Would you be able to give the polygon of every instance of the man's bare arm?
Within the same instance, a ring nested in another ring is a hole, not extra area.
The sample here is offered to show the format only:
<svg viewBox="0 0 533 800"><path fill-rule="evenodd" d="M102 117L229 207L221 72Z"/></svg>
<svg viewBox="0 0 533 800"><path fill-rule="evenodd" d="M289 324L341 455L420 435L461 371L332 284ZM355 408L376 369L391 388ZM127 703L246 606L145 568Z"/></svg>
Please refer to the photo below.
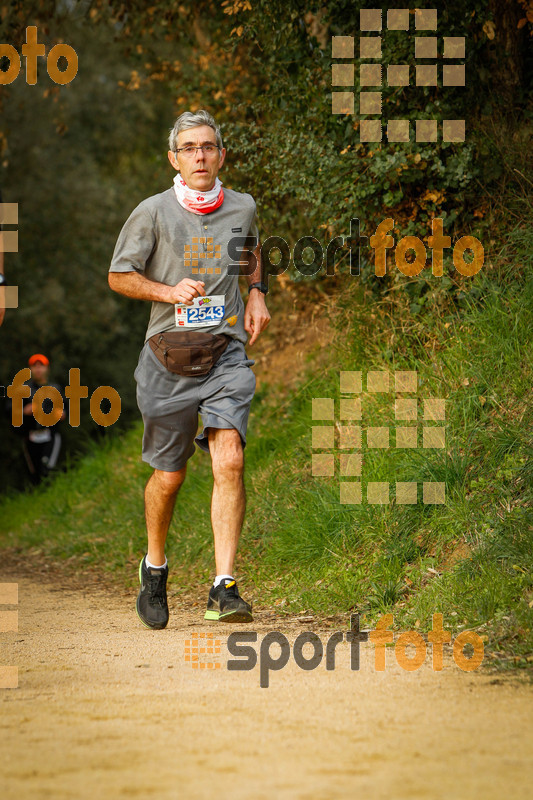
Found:
<svg viewBox="0 0 533 800"><path fill-rule="evenodd" d="M181 303L192 305L193 297L205 295L204 282L185 278L176 285L172 286L153 281L135 271L129 272L108 272L108 281L110 288L118 293L135 299L168 303L170 304Z"/></svg>
<svg viewBox="0 0 533 800"><path fill-rule="evenodd" d="M251 337L248 343L250 346L254 344L260 334L266 327L269 323L271 318L266 306L264 294L258 289L255 289L250 292L246 306L244 321L244 327ZM261 267L261 260L260 243L254 251L249 253L248 258L248 262L252 261L253 257L256 259L254 272L247 276L248 287L254 283L264 282Z"/></svg>

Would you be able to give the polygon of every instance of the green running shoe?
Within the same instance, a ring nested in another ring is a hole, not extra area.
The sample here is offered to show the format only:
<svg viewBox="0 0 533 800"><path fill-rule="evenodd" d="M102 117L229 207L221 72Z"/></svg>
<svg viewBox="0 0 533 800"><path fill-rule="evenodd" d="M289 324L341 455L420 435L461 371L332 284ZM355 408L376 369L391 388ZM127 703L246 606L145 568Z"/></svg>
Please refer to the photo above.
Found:
<svg viewBox="0 0 533 800"><path fill-rule="evenodd" d="M169 617L166 590L166 586L168 575L168 567L158 568L147 567L145 563L145 556L140 563L139 571L140 589L136 604L137 613L142 623L147 627L153 629L162 629L166 627Z"/></svg>
<svg viewBox="0 0 533 800"><path fill-rule="evenodd" d="M249 622L253 620L251 605L247 603L240 597L237 586L236 581L224 578L217 587L212 586L209 593L207 608L204 619L230 623Z"/></svg>

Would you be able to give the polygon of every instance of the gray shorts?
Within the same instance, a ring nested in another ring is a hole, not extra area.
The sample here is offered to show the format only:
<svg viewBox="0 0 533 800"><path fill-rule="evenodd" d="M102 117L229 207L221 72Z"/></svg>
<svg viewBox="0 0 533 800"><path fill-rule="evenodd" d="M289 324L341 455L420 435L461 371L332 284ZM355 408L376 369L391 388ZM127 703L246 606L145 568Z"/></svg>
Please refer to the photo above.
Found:
<svg viewBox="0 0 533 800"><path fill-rule="evenodd" d="M239 431L244 448L246 441L246 432L250 406L255 391L256 379L251 367L255 362L247 358L243 343L235 339L231 339L226 349L209 374L203 377L183 377L169 371L158 361L147 340L141 352L134 375L137 385L137 402L143 418L144 428L142 447L142 459L154 468L165 471L176 471L183 468L195 450L194 441L203 451L210 452L205 428L232 428ZM204 427L202 433L197 437L199 413Z"/></svg>

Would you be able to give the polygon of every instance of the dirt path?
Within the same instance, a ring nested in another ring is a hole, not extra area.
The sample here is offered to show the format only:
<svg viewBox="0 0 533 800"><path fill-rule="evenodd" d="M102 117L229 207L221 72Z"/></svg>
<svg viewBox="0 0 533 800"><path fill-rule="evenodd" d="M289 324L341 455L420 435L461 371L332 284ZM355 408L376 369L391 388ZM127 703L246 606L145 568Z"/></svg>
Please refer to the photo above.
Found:
<svg viewBox="0 0 533 800"><path fill-rule="evenodd" d="M338 645L336 671L326 671L324 663L308 673L299 669L292 658L283 670L271 673L269 689L259 687L259 670L232 672L226 669L228 629L204 624L200 613L174 607L169 626L163 633L145 630L137 620L130 592L107 591L83 583L32 581L14 569L8 572L0 571L0 582L19 582L19 632L1 633L0 663L19 666L19 688L0 689L0 795L3 800L53 798L57 800L136 798L201 798L327 800L334 798L428 798L516 799L530 797L533 782L532 693L530 686L486 674L462 672L450 661L441 673L432 672L429 658L417 673L400 670L392 652L388 652L386 672L374 672L372 646L363 645L360 671L350 671L349 644ZM221 656L199 656L200 660L219 659L220 668L193 668L184 656L186 640L193 641L192 633L213 633L222 641ZM258 645L267 631L282 630L290 639L313 626L304 622L274 620L267 612L257 614Z"/></svg>

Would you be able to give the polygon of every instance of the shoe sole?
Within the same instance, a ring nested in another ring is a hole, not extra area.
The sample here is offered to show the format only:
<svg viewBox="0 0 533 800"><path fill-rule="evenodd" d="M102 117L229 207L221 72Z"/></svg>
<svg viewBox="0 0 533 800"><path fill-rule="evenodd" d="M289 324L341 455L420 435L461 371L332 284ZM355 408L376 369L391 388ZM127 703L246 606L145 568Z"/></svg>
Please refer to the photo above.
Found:
<svg viewBox="0 0 533 800"><path fill-rule="evenodd" d="M138 605L140 597L139 598L139 594L136 601L136 612L139 619L143 625L147 628L151 630L161 630L165 628L169 621L162 625L152 625L146 622L140 614ZM139 582L142 587L142 558L139 567Z"/></svg>
<svg viewBox="0 0 533 800"><path fill-rule="evenodd" d="M249 622L253 621L253 615L249 612L229 612L224 615L215 610L207 610L204 616L204 620L224 622Z"/></svg>

